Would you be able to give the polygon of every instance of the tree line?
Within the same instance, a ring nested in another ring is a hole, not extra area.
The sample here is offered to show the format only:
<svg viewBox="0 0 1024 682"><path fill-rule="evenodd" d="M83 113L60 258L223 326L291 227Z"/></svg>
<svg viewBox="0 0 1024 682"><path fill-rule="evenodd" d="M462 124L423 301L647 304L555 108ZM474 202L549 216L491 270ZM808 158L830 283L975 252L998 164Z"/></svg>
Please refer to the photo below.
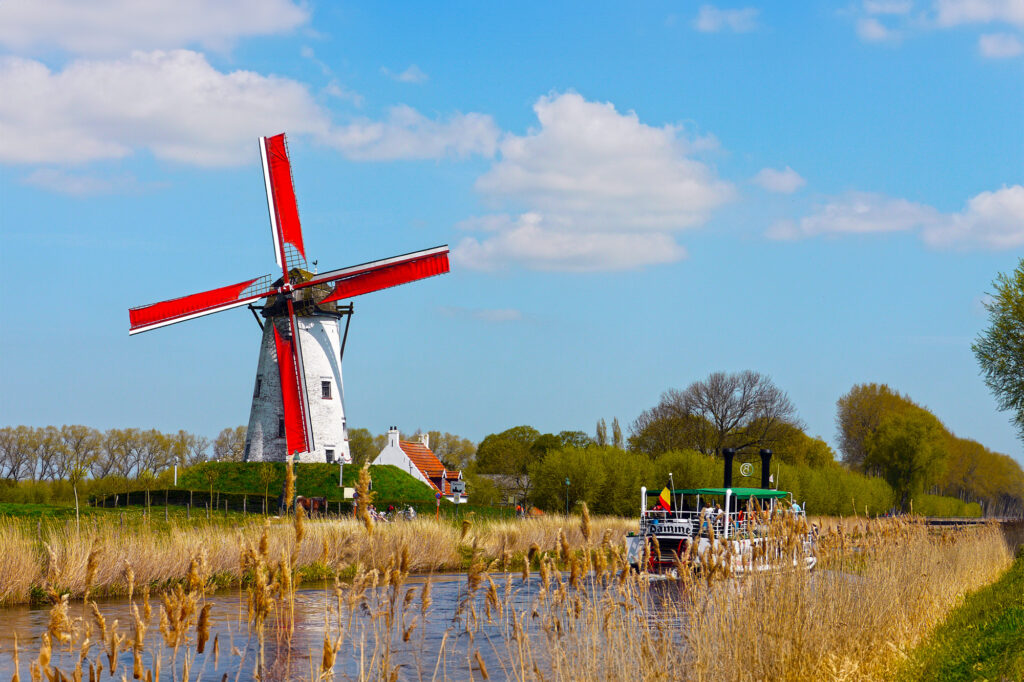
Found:
<svg viewBox="0 0 1024 682"><path fill-rule="evenodd" d="M0 478L16 481L67 481L115 476L127 479L137 479L145 475L157 475L175 465L188 466L213 458L220 461L242 461L246 427L224 428L214 440L182 430L175 433L164 433L156 429L112 428L105 431L82 425L33 427L21 425L0 428Z"/></svg>
<svg viewBox="0 0 1024 682"><path fill-rule="evenodd" d="M737 465L748 462L759 472L759 449L772 449L776 483L808 502L817 513L882 512L894 507L949 515L979 509L993 515L1024 513L1024 473L1017 462L974 441L955 436L929 411L884 385L858 384L837 401L837 426L841 460L822 438L808 435L790 399L768 376L752 371L733 373L717 372L682 389L667 390L656 405L642 412L632 423L627 443L615 439L609 444L604 420L599 421L594 437L574 431L544 434L529 426L519 426L485 437L469 470L480 479L473 488L475 497L506 497L552 510L563 509L566 501L585 501L594 512L621 513L632 508L639 486L660 487L668 484L671 471L678 487L720 486L722 482L721 450L732 447L737 453ZM733 485L758 486L759 474L743 479L734 474Z"/></svg>

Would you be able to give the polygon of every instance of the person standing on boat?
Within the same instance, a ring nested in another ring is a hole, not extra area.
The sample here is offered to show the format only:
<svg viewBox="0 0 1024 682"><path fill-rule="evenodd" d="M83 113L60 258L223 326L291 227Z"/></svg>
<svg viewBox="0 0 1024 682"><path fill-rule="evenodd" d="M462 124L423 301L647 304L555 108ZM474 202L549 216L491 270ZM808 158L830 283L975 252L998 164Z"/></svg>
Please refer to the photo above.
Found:
<svg viewBox="0 0 1024 682"><path fill-rule="evenodd" d="M700 512L701 520L701 524L700 531L703 532L705 528L711 529L714 516L714 509L708 501Z"/></svg>

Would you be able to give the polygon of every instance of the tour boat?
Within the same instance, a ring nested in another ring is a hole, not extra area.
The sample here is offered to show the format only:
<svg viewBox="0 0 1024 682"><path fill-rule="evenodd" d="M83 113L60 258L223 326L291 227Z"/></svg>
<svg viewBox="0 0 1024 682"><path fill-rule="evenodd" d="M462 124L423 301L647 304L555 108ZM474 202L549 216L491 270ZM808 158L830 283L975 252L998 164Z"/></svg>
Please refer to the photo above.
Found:
<svg viewBox="0 0 1024 682"><path fill-rule="evenodd" d="M681 568L716 570L729 574L776 570L787 568L813 569L816 563L814 534L806 520L806 511L797 504L789 492L769 488L770 451L762 450L762 488L724 486L720 488L665 489L656 494L657 501L652 509L649 499L651 491L641 487L640 530L626 537L627 562L637 570L654 575L677 572ZM726 450L725 482L731 482L732 451Z"/></svg>

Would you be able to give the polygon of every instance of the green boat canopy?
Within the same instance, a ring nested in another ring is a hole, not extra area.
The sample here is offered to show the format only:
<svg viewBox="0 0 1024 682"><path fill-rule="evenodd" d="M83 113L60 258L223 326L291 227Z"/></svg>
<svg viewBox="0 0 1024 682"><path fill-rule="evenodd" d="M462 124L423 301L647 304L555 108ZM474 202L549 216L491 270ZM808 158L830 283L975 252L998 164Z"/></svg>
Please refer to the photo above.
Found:
<svg viewBox="0 0 1024 682"><path fill-rule="evenodd" d="M731 495L741 500L754 499L781 499L789 496L790 493L786 491L752 488L731 488ZM671 491L673 495L685 495L724 496L726 492L727 488L704 488L700 489L679 489ZM652 489L648 493L660 494L660 492Z"/></svg>

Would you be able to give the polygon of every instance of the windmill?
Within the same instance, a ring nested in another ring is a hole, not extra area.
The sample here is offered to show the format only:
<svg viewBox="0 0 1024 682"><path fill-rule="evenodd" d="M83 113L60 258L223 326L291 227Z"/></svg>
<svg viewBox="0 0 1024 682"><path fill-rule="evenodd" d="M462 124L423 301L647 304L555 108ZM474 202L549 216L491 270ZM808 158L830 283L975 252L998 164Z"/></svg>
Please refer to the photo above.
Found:
<svg viewBox="0 0 1024 682"><path fill-rule="evenodd" d="M310 272L307 263L284 133L259 140L276 261L282 276L267 275L188 296L130 309L130 331L132 335L237 307L248 306L264 330L245 448L246 461L281 460L293 454L301 461L350 461L341 377L341 361L353 307L339 302L356 296L449 272L447 245L322 273ZM342 337L339 321L347 319Z"/></svg>

